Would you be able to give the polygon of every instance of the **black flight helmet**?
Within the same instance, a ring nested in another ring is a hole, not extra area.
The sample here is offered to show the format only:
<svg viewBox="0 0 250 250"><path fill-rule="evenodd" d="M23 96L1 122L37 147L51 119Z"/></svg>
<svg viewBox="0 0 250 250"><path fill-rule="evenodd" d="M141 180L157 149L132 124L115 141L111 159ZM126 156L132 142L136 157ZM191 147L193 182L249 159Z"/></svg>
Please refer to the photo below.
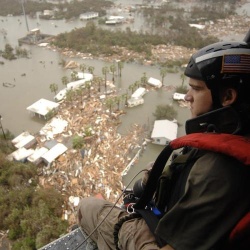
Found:
<svg viewBox="0 0 250 250"><path fill-rule="evenodd" d="M220 124L223 120L231 124L234 123L233 128L230 126L226 126L230 129L221 132L232 133L240 133L244 130L242 124L246 123L244 120L250 121L250 117L247 118L249 112L244 112L244 107L250 107L250 97L249 99L250 91L250 29L242 42L220 42L209 45L201 49L194 54L192 56L185 70L185 75L192 78L204 81L211 91L213 103L213 109L212 111L193 119L188 120L186 124L186 132L189 133L198 132L203 130L201 124L206 124L204 130L207 130L209 125L215 125L215 127L225 127L224 124ZM220 97L222 88L232 86L237 89L238 95L236 102L233 107L234 111L222 108ZM223 113L231 121L226 121L226 119L220 119Z"/></svg>
<svg viewBox="0 0 250 250"><path fill-rule="evenodd" d="M228 84L234 82L235 85L241 86L246 84L250 85L250 29L243 42L220 42L209 45L201 49L192 56L185 70L185 75L192 78L204 81L209 89L211 90L213 101L213 105L214 109L221 108L220 96L220 92L219 90Z"/></svg>

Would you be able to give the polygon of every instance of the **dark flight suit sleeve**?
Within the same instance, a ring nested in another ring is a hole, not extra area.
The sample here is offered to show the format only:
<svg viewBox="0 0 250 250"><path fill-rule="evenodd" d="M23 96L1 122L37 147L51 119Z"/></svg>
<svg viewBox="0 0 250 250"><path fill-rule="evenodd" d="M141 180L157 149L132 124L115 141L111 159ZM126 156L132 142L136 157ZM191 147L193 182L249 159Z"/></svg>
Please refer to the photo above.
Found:
<svg viewBox="0 0 250 250"><path fill-rule="evenodd" d="M192 250L196 249L203 250L210 249L224 236L232 229L235 224L243 215L249 206L250 202L249 187L250 189L250 168L240 163L234 159L220 154L209 152L197 160L189 174L185 188L185 193L180 199L163 217L160 221L156 230L157 234L176 250Z"/></svg>

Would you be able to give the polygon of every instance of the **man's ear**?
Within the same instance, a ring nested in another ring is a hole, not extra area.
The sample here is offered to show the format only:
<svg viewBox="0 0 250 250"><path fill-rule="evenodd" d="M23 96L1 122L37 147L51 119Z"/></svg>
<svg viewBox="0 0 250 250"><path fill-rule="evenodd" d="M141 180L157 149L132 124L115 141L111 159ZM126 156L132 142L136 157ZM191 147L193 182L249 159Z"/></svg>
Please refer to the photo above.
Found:
<svg viewBox="0 0 250 250"><path fill-rule="evenodd" d="M229 88L225 90L224 93L223 97L222 98L222 106L227 106L232 104L236 101L237 97L237 92L236 90L232 88Z"/></svg>

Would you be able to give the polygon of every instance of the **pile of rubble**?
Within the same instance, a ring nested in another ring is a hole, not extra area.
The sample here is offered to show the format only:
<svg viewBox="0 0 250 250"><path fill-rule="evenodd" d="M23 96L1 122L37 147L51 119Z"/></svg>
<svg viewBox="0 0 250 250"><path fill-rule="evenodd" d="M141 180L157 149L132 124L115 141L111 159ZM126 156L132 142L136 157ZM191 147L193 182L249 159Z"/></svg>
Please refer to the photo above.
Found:
<svg viewBox="0 0 250 250"><path fill-rule="evenodd" d="M196 51L195 49L191 49L181 46L176 46L168 44L169 45L158 45L153 47L152 49L153 59L154 57L153 61L161 62L165 62L166 60L173 61L179 60L188 61L192 54Z"/></svg>
<svg viewBox="0 0 250 250"><path fill-rule="evenodd" d="M205 25L204 31L209 35L217 37L219 39L230 36L234 37L238 35L242 35L245 36L250 26L250 18L246 16L234 15L229 18L225 19L221 19L217 20L216 24L212 23L209 23Z"/></svg>
<svg viewBox="0 0 250 250"><path fill-rule="evenodd" d="M40 172L40 184L45 187L53 187L60 191L65 197L65 218L69 220L70 224L75 223L75 211L80 197L84 197L92 195L101 194L104 198L114 202L119 196L123 187L122 180L122 173L133 157L141 146L145 137L145 131L141 126L133 125L126 135L122 135L117 132L117 127L119 123L119 115L124 112L118 111L112 114L107 110L97 94L94 94L92 89L91 97L86 97L83 104L80 96L76 96L73 101L64 101L60 106L57 115L59 119L67 121L68 127L61 133L52 135L51 130L49 134L49 138L67 145L68 150L50 165L41 167ZM73 149L72 144L72 140L76 135L84 137L84 144L82 149ZM42 135L37 135L38 144L42 145L46 139L44 134Z"/></svg>
<svg viewBox="0 0 250 250"><path fill-rule="evenodd" d="M135 61L144 65L149 65L153 64L157 62L165 62L166 59L171 61L183 59L188 60L195 50L180 46L168 45L160 45L156 46L152 46L152 55L151 59L146 60L145 58L147 57L146 53L140 53L133 51L129 50L124 47L116 47L112 48L117 52L112 56L108 56L100 55L97 59L109 62L114 62L114 60L126 61L127 62L131 61ZM70 58L77 57L84 59L93 59L94 57L92 54L88 53L77 52L69 49L69 48L60 49L51 45L47 45L47 48L59 51L63 55Z"/></svg>

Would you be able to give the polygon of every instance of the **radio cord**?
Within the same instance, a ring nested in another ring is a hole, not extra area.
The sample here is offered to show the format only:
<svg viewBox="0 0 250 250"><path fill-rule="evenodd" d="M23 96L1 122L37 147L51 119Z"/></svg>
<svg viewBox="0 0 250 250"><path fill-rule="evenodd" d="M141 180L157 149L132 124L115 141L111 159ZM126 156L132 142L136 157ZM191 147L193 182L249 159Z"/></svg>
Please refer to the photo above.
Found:
<svg viewBox="0 0 250 250"><path fill-rule="evenodd" d="M149 171L146 169L142 169L144 170L139 171L131 180L125 188L117 199L115 203L113 205L110 210L106 215L92 231L82 243L73 250L75 250L79 249L95 232L102 224L106 219L111 212L114 208L120 199L126 191L127 189L136 177L141 173L145 171Z"/></svg>

